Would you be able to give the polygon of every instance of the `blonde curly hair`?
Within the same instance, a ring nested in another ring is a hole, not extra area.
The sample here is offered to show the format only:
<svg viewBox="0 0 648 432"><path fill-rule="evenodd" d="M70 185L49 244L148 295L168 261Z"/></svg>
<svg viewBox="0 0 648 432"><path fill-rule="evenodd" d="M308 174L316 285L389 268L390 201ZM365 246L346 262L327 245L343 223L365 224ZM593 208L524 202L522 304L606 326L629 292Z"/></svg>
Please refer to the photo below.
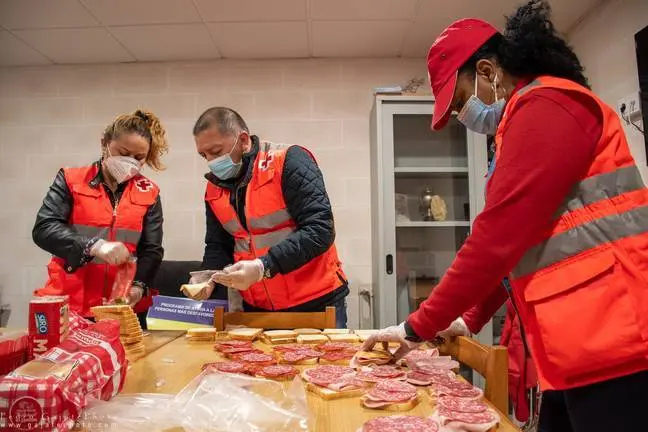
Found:
<svg viewBox="0 0 648 432"><path fill-rule="evenodd" d="M148 140L150 147L145 162L150 167L154 170L159 171L166 169L161 161L161 157L168 152L168 144L165 130L161 123L160 119L152 112L144 109L138 109L132 113L120 115L109 125L105 128L103 138L106 143L118 138L121 134L128 133L135 133L143 137Z"/></svg>

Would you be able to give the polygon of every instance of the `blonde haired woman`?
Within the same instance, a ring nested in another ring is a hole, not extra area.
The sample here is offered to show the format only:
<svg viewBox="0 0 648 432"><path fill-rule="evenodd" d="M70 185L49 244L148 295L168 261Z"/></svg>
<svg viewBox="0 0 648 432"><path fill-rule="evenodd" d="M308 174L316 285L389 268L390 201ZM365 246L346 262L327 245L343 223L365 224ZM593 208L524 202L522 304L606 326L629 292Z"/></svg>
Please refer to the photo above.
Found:
<svg viewBox="0 0 648 432"><path fill-rule="evenodd" d="M134 279L128 291L127 300L138 311L145 311L151 303L147 291L163 258L162 235L162 210L158 186L139 173L145 164L155 170L164 169L160 159L168 149L165 131L158 118L151 112L138 110L132 113L120 115L105 129L101 143L101 159L89 165L77 168L64 168L59 171L39 210L32 234L35 244L53 255L48 267L49 279L44 287L36 291L36 295L68 295L71 310L90 317L90 308L102 304L103 300L110 297L118 266L136 257L136 270Z"/></svg>

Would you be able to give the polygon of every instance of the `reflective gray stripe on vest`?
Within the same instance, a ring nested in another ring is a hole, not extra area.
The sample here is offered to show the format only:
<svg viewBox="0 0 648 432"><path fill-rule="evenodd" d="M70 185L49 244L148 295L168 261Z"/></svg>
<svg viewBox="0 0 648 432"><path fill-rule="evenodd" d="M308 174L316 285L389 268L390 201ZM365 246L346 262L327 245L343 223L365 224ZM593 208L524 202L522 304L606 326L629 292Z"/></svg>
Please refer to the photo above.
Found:
<svg viewBox="0 0 648 432"><path fill-rule="evenodd" d="M237 232L238 233L243 230L242 226L236 218L233 218L233 219L223 224L224 229L230 234L234 236Z"/></svg>
<svg viewBox="0 0 648 432"><path fill-rule="evenodd" d="M280 209L280 210L258 218L248 218L248 224L250 229L270 229L282 224L292 219L286 209Z"/></svg>
<svg viewBox="0 0 648 432"><path fill-rule="evenodd" d="M256 248L261 249L268 248L273 246L279 243L284 240L293 232L293 228L284 228L276 231L258 235L254 235L253 238Z"/></svg>
<svg viewBox="0 0 648 432"><path fill-rule="evenodd" d="M250 252L248 239L242 238L235 238L234 252L240 252L238 253L245 252Z"/></svg>
<svg viewBox="0 0 648 432"><path fill-rule="evenodd" d="M81 236L94 238L95 237L103 239L108 239L109 227L100 227L90 226L86 225L74 224L73 227L77 232Z"/></svg>
<svg viewBox="0 0 648 432"><path fill-rule="evenodd" d="M566 212L576 210L595 203L599 201L616 197L623 194L643 188L644 184L639 171L635 164L630 166L621 168L614 171L593 176L585 179L580 182L572 189L565 202L558 210L556 216L559 216Z"/></svg>
<svg viewBox="0 0 648 432"><path fill-rule="evenodd" d="M552 237L543 243L533 247L526 252L514 270L512 275L517 278L525 276L593 248L629 237L648 232L648 205L620 213L603 217L584 224Z"/></svg>
<svg viewBox="0 0 648 432"><path fill-rule="evenodd" d="M75 224L73 226L77 233L83 236L108 240L109 228L107 227L99 227ZM115 241L126 243L138 244L142 234L139 231L119 228L115 230Z"/></svg>
<svg viewBox="0 0 648 432"><path fill-rule="evenodd" d="M540 86L541 82L538 80L533 80L528 84L520 89L516 94L518 97L523 95L534 88Z"/></svg>

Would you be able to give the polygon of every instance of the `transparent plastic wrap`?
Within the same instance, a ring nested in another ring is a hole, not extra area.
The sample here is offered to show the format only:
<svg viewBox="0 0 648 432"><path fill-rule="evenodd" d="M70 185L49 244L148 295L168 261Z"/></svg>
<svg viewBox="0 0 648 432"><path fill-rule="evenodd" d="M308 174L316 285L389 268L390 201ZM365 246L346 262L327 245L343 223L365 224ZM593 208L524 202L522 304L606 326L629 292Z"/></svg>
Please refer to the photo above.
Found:
<svg viewBox="0 0 648 432"><path fill-rule="evenodd" d="M110 298L108 299L108 303L127 303L130 288L135 276L137 265L137 257L130 257L128 261L118 266L111 292Z"/></svg>
<svg viewBox="0 0 648 432"><path fill-rule="evenodd" d="M241 295L239 291L233 288L228 288L228 312L238 312L243 311L243 300ZM191 282L196 284L201 283L208 282L213 275L223 271L211 270L202 270L198 271L190 272Z"/></svg>
<svg viewBox="0 0 648 432"><path fill-rule="evenodd" d="M102 431L92 425L109 425L117 430L127 432L140 430L145 426L148 432L164 431L173 428L181 428L188 432L299 432L308 430L308 413L304 389L298 378L284 387L283 383L243 375L225 374L208 368L195 378L177 396L152 394L122 395L109 402L93 401L83 416L83 425L90 432Z"/></svg>

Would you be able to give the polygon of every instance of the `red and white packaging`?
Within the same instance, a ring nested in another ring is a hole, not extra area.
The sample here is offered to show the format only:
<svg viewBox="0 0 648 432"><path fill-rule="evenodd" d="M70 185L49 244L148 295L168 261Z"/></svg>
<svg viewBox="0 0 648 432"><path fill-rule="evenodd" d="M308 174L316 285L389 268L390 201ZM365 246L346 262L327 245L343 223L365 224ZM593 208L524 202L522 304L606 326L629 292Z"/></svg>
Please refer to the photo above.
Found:
<svg viewBox="0 0 648 432"><path fill-rule="evenodd" d="M94 324L93 322L88 320L80 315L71 310L68 311L69 319L69 333L81 329L85 329L89 327Z"/></svg>
<svg viewBox="0 0 648 432"><path fill-rule="evenodd" d="M67 339L58 346L48 351L38 358L25 364L5 377L0 378L0 431L31 431L40 432L49 431L64 432L70 430L86 405L88 396L106 400L117 394L123 386L127 363L124 349L119 339L119 322L109 320L94 324L87 328L72 332Z"/></svg>
<svg viewBox="0 0 648 432"><path fill-rule="evenodd" d="M63 342L67 338L69 327L68 302L68 296L47 296L43 297L36 297L31 300L29 306L29 341L28 360L31 360Z"/></svg>
<svg viewBox="0 0 648 432"><path fill-rule="evenodd" d="M26 362L28 346L28 333L25 331L12 331L8 332L0 332L0 375L5 375Z"/></svg>

